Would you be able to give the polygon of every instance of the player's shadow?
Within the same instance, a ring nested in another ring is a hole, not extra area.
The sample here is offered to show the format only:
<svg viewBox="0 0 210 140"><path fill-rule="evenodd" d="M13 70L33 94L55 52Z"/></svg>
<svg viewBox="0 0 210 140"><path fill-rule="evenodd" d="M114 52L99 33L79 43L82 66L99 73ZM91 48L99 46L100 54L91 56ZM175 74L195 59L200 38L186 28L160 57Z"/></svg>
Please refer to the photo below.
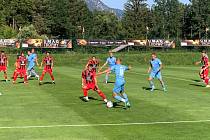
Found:
<svg viewBox="0 0 210 140"><path fill-rule="evenodd" d="M52 85L54 83L50 82L44 82L40 85Z"/></svg>
<svg viewBox="0 0 210 140"><path fill-rule="evenodd" d="M199 87L206 87L204 85L194 84L190 84L188 85Z"/></svg>
<svg viewBox="0 0 210 140"><path fill-rule="evenodd" d="M102 101L93 97L88 97L89 100L100 101ZM84 99L84 96L80 96L79 99L84 102L88 102Z"/></svg>
<svg viewBox="0 0 210 140"><path fill-rule="evenodd" d="M199 83L203 82L201 81L203 80L192 79L192 81Z"/></svg>
<svg viewBox="0 0 210 140"><path fill-rule="evenodd" d="M141 88L144 90L150 91L152 88L144 87ZM159 89L155 89L155 91L161 90Z"/></svg>
<svg viewBox="0 0 210 140"><path fill-rule="evenodd" d="M6 82L6 80L0 80L0 82ZM8 81L10 81L9 79Z"/></svg>
<svg viewBox="0 0 210 140"><path fill-rule="evenodd" d="M121 104L121 102L113 102L113 108L123 108L125 106Z"/></svg>

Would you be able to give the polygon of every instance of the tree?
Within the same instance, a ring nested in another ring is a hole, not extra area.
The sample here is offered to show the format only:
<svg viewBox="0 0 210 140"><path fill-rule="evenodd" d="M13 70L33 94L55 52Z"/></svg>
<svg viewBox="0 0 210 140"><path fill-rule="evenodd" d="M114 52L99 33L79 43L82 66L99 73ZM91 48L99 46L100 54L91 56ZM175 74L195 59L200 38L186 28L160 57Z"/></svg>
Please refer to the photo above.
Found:
<svg viewBox="0 0 210 140"><path fill-rule="evenodd" d="M125 36L128 38L146 38L148 22L148 13L149 9L147 7L146 0L128 0L128 1L125 5L125 13L123 18L122 21L124 30L125 28L126 34Z"/></svg>
<svg viewBox="0 0 210 140"><path fill-rule="evenodd" d="M92 34L91 38L100 39L111 39L111 40L115 39L119 39L119 34L122 27L119 20L118 19L113 13L108 12L94 11L93 14L93 19Z"/></svg>

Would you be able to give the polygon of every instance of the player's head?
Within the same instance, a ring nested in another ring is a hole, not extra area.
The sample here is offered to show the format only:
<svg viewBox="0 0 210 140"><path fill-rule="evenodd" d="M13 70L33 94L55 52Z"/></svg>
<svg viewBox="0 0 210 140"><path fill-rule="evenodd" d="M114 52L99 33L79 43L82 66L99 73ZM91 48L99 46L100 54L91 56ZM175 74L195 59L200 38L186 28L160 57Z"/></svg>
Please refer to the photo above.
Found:
<svg viewBox="0 0 210 140"><path fill-rule="evenodd" d="M23 57L24 56L24 52L21 52L21 56Z"/></svg>
<svg viewBox="0 0 210 140"><path fill-rule="evenodd" d="M113 57L113 52L111 51L109 51L109 56L112 57Z"/></svg>
<svg viewBox="0 0 210 140"><path fill-rule="evenodd" d="M35 53L35 50L34 47L31 51L31 53Z"/></svg>
<svg viewBox="0 0 210 140"><path fill-rule="evenodd" d="M116 63L117 64L121 64L122 63L122 59L121 58L117 58Z"/></svg>
<svg viewBox="0 0 210 140"><path fill-rule="evenodd" d="M207 53L204 49L201 54L202 56L203 57L207 55Z"/></svg>
<svg viewBox="0 0 210 140"><path fill-rule="evenodd" d="M88 65L88 69L90 72L93 68L93 65L91 64Z"/></svg>
<svg viewBox="0 0 210 140"><path fill-rule="evenodd" d="M94 56L92 56L92 60L95 61L96 59L96 57Z"/></svg>
<svg viewBox="0 0 210 140"><path fill-rule="evenodd" d="M157 54L156 53L152 53L152 55L151 55L153 60L157 58Z"/></svg>
<svg viewBox="0 0 210 140"><path fill-rule="evenodd" d="M1 55L5 55L5 52L3 51L1 51Z"/></svg>
<svg viewBox="0 0 210 140"><path fill-rule="evenodd" d="M49 56L50 54L50 52L46 52L46 55Z"/></svg>
<svg viewBox="0 0 210 140"><path fill-rule="evenodd" d="M27 55L31 55L31 51L26 52L29 54Z"/></svg>

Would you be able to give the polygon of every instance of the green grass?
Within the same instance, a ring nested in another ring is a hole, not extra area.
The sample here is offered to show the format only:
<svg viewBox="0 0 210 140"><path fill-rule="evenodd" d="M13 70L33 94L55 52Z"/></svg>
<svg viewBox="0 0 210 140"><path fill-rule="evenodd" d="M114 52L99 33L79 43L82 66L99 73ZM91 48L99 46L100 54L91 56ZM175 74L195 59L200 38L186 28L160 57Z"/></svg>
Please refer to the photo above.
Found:
<svg viewBox="0 0 210 140"><path fill-rule="evenodd" d="M206 140L210 139L210 122L190 123L160 124L120 126L103 126L81 127L63 127L41 128L17 128L3 129L2 127L35 126L64 125L106 124L135 123L161 122L210 120L210 92L201 83L195 82L200 79L198 78L199 67L189 66L166 66L163 72L164 78L168 87L168 93L162 92L159 84L156 80L155 84L158 89L152 94L150 91L143 89L148 87L147 76L147 66L137 64L133 66L133 70L126 73L126 92L128 95L133 108L126 110L119 108L115 108L107 109L97 94L90 92L90 96L99 100L92 100L87 103L83 102L78 98L82 96L81 85L81 77L82 65L77 65L76 60L82 60L79 62L84 63L84 57L74 55L75 60L68 59L65 55L62 63L72 62L66 66L60 64L56 66L54 72L56 80L56 85L47 84L39 86L37 80L31 80L28 85L20 84L13 85L9 83L0 82L0 90L3 94L0 98L0 140L120 140L199 140ZM104 93L108 96L108 99L112 100L111 93L114 84L106 85L102 83L104 76L99 77L99 86ZM57 64L62 61L62 58L57 58ZM45 76L45 81L50 81L49 76ZM12 66L8 74L12 74ZM113 74L110 80L114 80ZM20 78L18 81L22 81Z"/></svg>

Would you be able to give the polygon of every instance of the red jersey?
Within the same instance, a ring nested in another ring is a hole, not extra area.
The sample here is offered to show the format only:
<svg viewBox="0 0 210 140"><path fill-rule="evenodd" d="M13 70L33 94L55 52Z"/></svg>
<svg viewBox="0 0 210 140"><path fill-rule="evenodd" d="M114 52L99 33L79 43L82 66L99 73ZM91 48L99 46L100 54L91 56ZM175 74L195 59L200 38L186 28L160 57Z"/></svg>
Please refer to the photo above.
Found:
<svg viewBox="0 0 210 140"><path fill-rule="evenodd" d="M47 56L43 58L43 62L45 66L46 69L51 69L53 65L53 57L49 56Z"/></svg>
<svg viewBox="0 0 210 140"><path fill-rule="evenodd" d="M96 70L99 65L99 61L98 60L94 60L90 59L88 62L88 65L91 64L93 65L93 71L96 72Z"/></svg>
<svg viewBox="0 0 210 140"><path fill-rule="evenodd" d="M18 69L23 70L25 70L27 65L27 60L25 56L21 56L16 60L18 61L16 61L18 65Z"/></svg>
<svg viewBox="0 0 210 140"><path fill-rule="evenodd" d="M96 76L94 71L92 70L93 71L85 70L82 72L82 78L85 82L87 84L95 84L96 83L95 79L95 75Z"/></svg>
<svg viewBox="0 0 210 140"><path fill-rule="evenodd" d="M0 55L0 66L7 66L7 56L5 55Z"/></svg>
<svg viewBox="0 0 210 140"><path fill-rule="evenodd" d="M209 60L207 55L201 58L201 63L204 64L202 65L206 67L209 66Z"/></svg>

